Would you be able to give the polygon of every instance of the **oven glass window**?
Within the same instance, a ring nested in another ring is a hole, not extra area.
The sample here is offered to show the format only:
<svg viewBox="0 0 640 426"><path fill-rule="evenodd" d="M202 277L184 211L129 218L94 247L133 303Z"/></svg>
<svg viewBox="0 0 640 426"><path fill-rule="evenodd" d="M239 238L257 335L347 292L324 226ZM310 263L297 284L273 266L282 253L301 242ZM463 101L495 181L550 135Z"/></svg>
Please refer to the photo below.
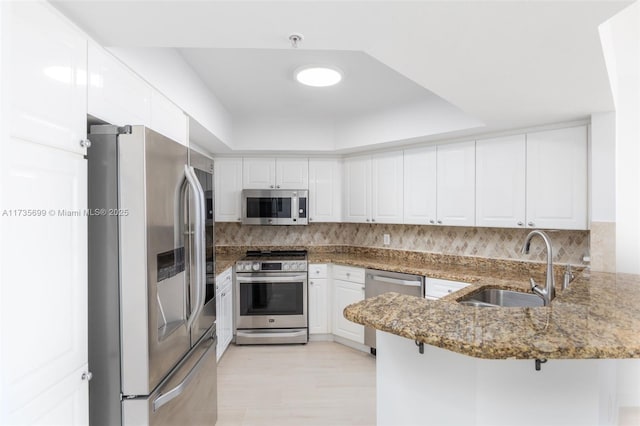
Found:
<svg viewBox="0 0 640 426"><path fill-rule="evenodd" d="M247 217L250 218L291 218L292 198L253 197L247 197L246 201Z"/></svg>
<svg viewBox="0 0 640 426"><path fill-rule="evenodd" d="M303 315L303 282L297 282L295 283L242 283L240 286L240 314L244 316L267 315Z"/></svg>

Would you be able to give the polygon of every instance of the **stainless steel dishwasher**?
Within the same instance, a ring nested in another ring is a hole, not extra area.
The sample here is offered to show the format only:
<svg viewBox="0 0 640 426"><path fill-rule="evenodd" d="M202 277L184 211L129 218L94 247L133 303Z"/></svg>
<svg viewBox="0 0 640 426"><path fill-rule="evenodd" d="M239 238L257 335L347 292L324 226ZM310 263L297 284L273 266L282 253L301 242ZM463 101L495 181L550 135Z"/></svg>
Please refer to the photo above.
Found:
<svg viewBox="0 0 640 426"><path fill-rule="evenodd" d="M367 269L365 277L365 298L374 297L387 292L393 292L421 297L424 297L424 277L416 275L384 271L371 269ZM365 327L365 332L364 343L371 348L371 353L375 355L376 351L376 338L375 329L369 327Z"/></svg>

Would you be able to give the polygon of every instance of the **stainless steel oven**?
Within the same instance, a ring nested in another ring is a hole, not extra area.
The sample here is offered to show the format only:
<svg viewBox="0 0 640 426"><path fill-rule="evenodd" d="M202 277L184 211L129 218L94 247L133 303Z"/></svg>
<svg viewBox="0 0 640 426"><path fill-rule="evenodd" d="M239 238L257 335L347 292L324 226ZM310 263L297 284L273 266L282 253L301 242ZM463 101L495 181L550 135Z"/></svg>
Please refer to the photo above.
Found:
<svg viewBox="0 0 640 426"><path fill-rule="evenodd" d="M245 258L236 263L236 344L306 343L308 339L308 317L307 313L308 287L306 252L294 251L285 252L248 252Z"/></svg>

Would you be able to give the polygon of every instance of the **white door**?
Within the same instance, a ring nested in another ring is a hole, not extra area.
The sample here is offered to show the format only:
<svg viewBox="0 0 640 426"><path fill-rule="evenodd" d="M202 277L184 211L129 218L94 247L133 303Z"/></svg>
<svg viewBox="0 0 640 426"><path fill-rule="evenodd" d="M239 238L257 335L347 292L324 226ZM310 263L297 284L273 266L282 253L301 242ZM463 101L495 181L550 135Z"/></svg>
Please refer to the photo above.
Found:
<svg viewBox="0 0 640 426"><path fill-rule="evenodd" d="M379 223L390 223L399 224L403 223L403 181L404 177L403 168L403 155L402 151L374 155L372 159L372 221Z"/></svg>
<svg viewBox="0 0 640 426"><path fill-rule="evenodd" d="M436 206L437 200L436 187L437 171L436 148L435 146L417 148L404 151L404 224L436 224L436 220L437 210Z"/></svg>
<svg viewBox="0 0 640 426"><path fill-rule="evenodd" d="M276 159L276 189L287 189L296 190L309 188L309 164L308 159L290 159Z"/></svg>
<svg viewBox="0 0 640 426"><path fill-rule="evenodd" d="M275 189L275 176L276 172L275 167L275 159L271 158L243 158L243 189Z"/></svg>
<svg viewBox="0 0 640 426"><path fill-rule="evenodd" d="M81 154L86 153L79 140L86 138L87 64L87 39L67 23L50 5L37 2L7 2L7 8L10 12L3 22L2 38L7 40L7 51L3 53L4 79L9 110L12 135L19 138Z"/></svg>
<svg viewBox="0 0 640 426"><path fill-rule="evenodd" d="M527 226L534 228L576 229L587 229L587 126L577 127L527 134Z"/></svg>
<svg viewBox="0 0 640 426"><path fill-rule="evenodd" d="M526 147L525 134L476 141L476 225L491 227L525 227L526 211Z"/></svg>
<svg viewBox="0 0 640 426"><path fill-rule="evenodd" d="M46 2L2 2L0 6L2 41L2 97L3 103L0 130L0 255L3 259L0 269L0 400L0 424L56 424L75 425L88 423L88 381L82 377L87 371L87 218L83 211L87 206L87 167L80 141L86 138L86 38Z"/></svg>
<svg viewBox="0 0 640 426"><path fill-rule="evenodd" d="M221 222L239 222L241 219L241 197L243 174L243 162L241 158L218 158L214 160L214 181L215 191L214 195L215 201L215 220Z"/></svg>
<svg viewBox="0 0 640 426"><path fill-rule="evenodd" d="M344 186L343 196L344 220L346 222L358 223L371 221L371 158L367 156L365 157L356 157L345 159L343 168Z"/></svg>
<svg viewBox="0 0 640 426"><path fill-rule="evenodd" d="M474 226L475 222L475 141L437 146L437 223L441 225L458 226Z"/></svg>
<svg viewBox="0 0 640 426"><path fill-rule="evenodd" d="M0 202L2 259L0 302L2 315L0 330L2 353L1 374L3 401L0 419L2 424L86 424L88 420L88 385L81 375L87 371L88 355L87 324L87 218L83 212L87 205L87 161L80 155L11 137L2 141L2 198Z"/></svg>
<svg viewBox="0 0 640 426"><path fill-rule="evenodd" d="M309 306L308 310L309 314L309 334L322 334L329 333L328 308L328 279L309 279Z"/></svg>
<svg viewBox="0 0 640 426"><path fill-rule="evenodd" d="M355 283L339 280L334 280L334 309L333 332L336 335L353 341L359 343L364 344L364 326L352 322L343 317L343 309L348 305L364 300L364 284Z"/></svg>
<svg viewBox="0 0 640 426"><path fill-rule="evenodd" d="M309 219L310 222L341 222L342 194L342 165L339 159L309 159L309 208L310 212Z"/></svg>

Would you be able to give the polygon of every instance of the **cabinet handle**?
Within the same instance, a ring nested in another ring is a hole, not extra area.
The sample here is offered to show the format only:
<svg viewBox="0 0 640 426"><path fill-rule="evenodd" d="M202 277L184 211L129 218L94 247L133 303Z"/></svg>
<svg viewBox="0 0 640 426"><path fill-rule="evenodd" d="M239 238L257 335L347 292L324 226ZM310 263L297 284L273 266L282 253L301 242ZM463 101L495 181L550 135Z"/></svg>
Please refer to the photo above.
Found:
<svg viewBox="0 0 640 426"><path fill-rule="evenodd" d="M525 224L521 221L520 221L518 222L517 223L518 226L522 226Z"/></svg>
<svg viewBox="0 0 640 426"><path fill-rule="evenodd" d="M365 289L365 286L363 286L365 285L361 286L361 288L364 292Z"/></svg>
<svg viewBox="0 0 640 426"><path fill-rule="evenodd" d="M280 186L281 185L276 185L276 189L277 187L279 190Z"/></svg>
<svg viewBox="0 0 640 426"><path fill-rule="evenodd" d="M429 220L430 225L431 224L435 224L435 222L432 218L431 220Z"/></svg>
<svg viewBox="0 0 640 426"><path fill-rule="evenodd" d="M270 188L273 189L274 187L274 185L270 185Z"/></svg>
<svg viewBox="0 0 640 426"><path fill-rule="evenodd" d="M535 223L533 222L528 222L528 226L535 226Z"/></svg>
<svg viewBox="0 0 640 426"><path fill-rule="evenodd" d="M88 139L84 139L80 140L80 146L84 148L90 148L92 144L90 140Z"/></svg>
<svg viewBox="0 0 640 426"><path fill-rule="evenodd" d="M442 220L438 220L437 222L438 224L442 224Z"/></svg>
<svg viewBox="0 0 640 426"><path fill-rule="evenodd" d="M92 378L92 372L88 371L89 372L83 372L81 376L81 380L83 380L90 381Z"/></svg>
<svg viewBox="0 0 640 426"><path fill-rule="evenodd" d="M369 220L367 217L366 222L370 222L370 218Z"/></svg>
<svg viewBox="0 0 640 426"><path fill-rule="evenodd" d="M374 220L372 217L371 222L375 222L375 218Z"/></svg>
<svg viewBox="0 0 640 426"><path fill-rule="evenodd" d="M310 223L312 220L313 222L313 218L309 218Z"/></svg>
<svg viewBox="0 0 640 426"><path fill-rule="evenodd" d="M311 282L308 284L313 285L314 284L313 281L309 281Z"/></svg>

